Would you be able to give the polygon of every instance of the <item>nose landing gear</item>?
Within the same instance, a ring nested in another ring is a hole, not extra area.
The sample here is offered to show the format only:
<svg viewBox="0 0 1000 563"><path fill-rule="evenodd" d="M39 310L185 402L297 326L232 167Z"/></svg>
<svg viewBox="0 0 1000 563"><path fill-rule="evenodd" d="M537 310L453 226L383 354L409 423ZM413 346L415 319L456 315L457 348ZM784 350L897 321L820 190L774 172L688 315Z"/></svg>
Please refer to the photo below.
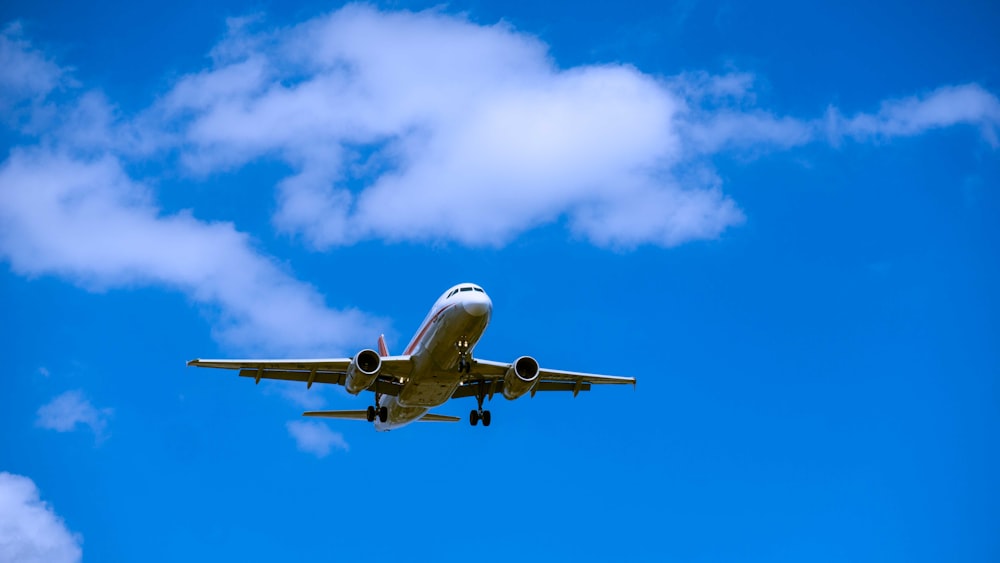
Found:
<svg viewBox="0 0 1000 563"><path fill-rule="evenodd" d="M463 336L456 341L455 345L459 353L458 371L461 373L469 374L471 370L472 364L469 352L470 344L467 337Z"/></svg>
<svg viewBox="0 0 1000 563"><path fill-rule="evenodd" d="M459 359L458 370L461 373L469 374L471 372L472 362L468 360L466 356L462 355Z"/></svg>

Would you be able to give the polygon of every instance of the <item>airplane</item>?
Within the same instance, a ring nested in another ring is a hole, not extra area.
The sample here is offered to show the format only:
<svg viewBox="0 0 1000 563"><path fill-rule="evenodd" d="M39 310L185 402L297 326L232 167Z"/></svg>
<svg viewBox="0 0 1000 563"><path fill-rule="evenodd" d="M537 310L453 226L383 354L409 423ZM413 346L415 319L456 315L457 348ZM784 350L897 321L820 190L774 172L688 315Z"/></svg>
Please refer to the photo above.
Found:
<svg viewBox="0 0 1000 563"><path fill-rule="evenodd" d="M262 378L305 382L308 390L315 383L342 385L352 396L368 390L374 392L374 404L365 410L307 411L302 416L373 421L376 431L387 431L400 428L414 421L435 422L457 422L461 418L428 412L451 399L475 397L479 408L470 411L469 422L474 427L481 421L484 427L491 424L491 412L483 409L483 403L498 393L510 401L528 394L532 397L538 392L559 391L572 392L574 397L596 384L636 384L636 378L591 374L541 368L533 356L522 356L510 363L485 360L473 357L473 351L489 323L492 313L492 301L480 286L470 283L462 283L449 288L435 303L401 356L390 355L383 334L378 339L378 350L364 349L351 358L268 360L238 359L234 360L196 359L188 362L188 366L239 370L239 376L254 378L257 385Z"/></svg>

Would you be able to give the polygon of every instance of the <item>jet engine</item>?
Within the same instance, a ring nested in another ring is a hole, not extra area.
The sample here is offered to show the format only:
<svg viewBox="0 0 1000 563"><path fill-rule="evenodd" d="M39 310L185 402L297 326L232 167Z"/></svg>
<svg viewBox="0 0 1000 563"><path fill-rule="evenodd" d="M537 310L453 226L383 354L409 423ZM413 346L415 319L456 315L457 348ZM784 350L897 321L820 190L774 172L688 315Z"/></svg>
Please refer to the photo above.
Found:
<svg viewBox="0 0 1000 563"><path fill-rule="evenodd" d="M345 387L348 392L355 395L368 388L376 380L381 368L381 358L376 352L370 349L366 349L358 353L352 360L347 369Z"/></svg>
<svg viewBox="0 0 1000 563"><path fill-rule="evenodd" d="M504 377L503 394L506 399L513 400L518 398L532 389L539 377L539 366L536 360L529 356L522 356L515 361L507 371Z"/></svg>

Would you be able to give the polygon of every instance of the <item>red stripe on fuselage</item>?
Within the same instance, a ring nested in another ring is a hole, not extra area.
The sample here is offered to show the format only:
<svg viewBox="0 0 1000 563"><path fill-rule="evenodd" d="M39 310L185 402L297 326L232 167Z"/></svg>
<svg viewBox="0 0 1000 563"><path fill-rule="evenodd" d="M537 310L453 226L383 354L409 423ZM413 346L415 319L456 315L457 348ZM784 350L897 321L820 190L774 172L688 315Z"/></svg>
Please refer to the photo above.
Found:
<svg viewBox="0 0 1000 563"><path fill-rule="evenodd" d="M404 352L403 355L410 355L419 344L430 326L440 315L450 308L456 305L453 303L443 307L438 311L426 322L412 342Z"/></svg>

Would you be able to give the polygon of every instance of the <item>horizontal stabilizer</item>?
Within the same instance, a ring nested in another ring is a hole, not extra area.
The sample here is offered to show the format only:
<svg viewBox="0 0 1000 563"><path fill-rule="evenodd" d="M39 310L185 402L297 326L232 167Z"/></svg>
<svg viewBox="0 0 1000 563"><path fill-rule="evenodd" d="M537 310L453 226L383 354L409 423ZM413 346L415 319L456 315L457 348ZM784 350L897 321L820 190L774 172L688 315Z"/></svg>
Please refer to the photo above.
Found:
<svg viewBox="0 0 1000 563"><path fill-rule="evenodd" d="M334 418L339 419L348 419L363 420L367 421L367 410L343 410L341 411L308 411L303 413L303 416L314 417Z"/></svg>
<svg viewBox="0 0 1000 563"><path fill-rule="evenodd" d="M458 417L450 416L428 413L423 416L419 421L434 422L457 422L461 419Z"/></svg>
<svg viewBox="0 0 1000 563"><path fill-rule="evenodd" d="M340 419L367 420L367 410L342 410L340 411L308 411L303 413L303 416ZM456 422L461 421L459 417L448 416L428 413L418 420L428 422Z"/></svg>

